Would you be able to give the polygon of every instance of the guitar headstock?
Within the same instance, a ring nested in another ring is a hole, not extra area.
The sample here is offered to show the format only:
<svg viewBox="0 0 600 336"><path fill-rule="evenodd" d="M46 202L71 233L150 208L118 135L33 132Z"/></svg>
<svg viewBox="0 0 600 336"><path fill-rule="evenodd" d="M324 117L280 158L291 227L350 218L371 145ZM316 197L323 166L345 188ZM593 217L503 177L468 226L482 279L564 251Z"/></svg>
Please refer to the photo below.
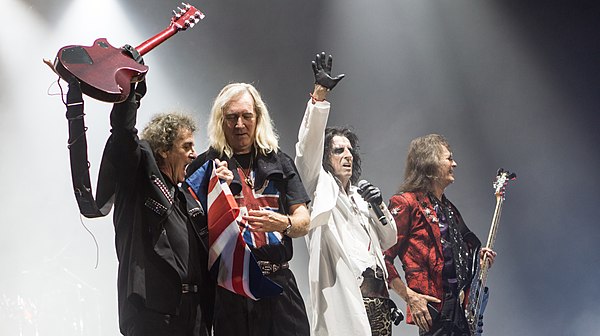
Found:
<svg viewBox="0 0 600 336"><path fill-rule="evenodd" d="M496 179L493 185L493 186L495 190L495 196L500 197L504 198L505 190L508 183L508 181L516 179L516 174L505 170L502 168L498 169L498 170Z"/></svg>
<svg viewBox="0 0 600 336"><path fill-rule="evenodd" d="M171 26L175 27L178 30L185 30L192 27L202 19L206 16L200 11L193 6L186 3L182 3L183 8L177 7L177 10L173 10L174 15L171 20Z"/></svg>

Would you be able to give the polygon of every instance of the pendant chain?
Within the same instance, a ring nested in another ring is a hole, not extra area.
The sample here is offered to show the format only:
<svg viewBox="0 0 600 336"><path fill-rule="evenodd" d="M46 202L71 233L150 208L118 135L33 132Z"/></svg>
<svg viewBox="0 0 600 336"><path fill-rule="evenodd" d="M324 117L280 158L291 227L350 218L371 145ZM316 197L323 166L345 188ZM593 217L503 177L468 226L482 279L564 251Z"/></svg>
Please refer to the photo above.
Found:
<svg viewBox="0 0 600 336"><path fill-rule="evenodd" d="M254 181L252 177L253 156L251 154L250 159L250 163L248 169L248 173L247 175L245 170L236 158L232 156L232 157L236 163L237 167L240 168L241 171L244 177L244 181L249 187L254 188Z"/></svg>

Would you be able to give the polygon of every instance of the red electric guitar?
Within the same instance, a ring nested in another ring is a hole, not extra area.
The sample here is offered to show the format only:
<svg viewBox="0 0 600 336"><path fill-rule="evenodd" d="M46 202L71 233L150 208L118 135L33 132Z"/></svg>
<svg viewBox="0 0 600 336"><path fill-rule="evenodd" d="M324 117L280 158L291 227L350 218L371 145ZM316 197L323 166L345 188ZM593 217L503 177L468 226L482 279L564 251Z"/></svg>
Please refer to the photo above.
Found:
<svg viewBox="0 0 600 336"><path fill-rule="evenodd" d="M147 66L137 63L124 49L111 46L105 38L98 38L91 47L83 46L66 46L60 49L53 64L49 64L58 75L65 80L74 77L80 81L82 92L91 97L106 102L122 102L129 96L131 82L141 82L148 70ZM169 27L144 42L135 48L142 56L147 53L179 31L192 27L200 20L204 18L204 14L191 5L183 3L183 8L178 8L171 20Z"/></svg>

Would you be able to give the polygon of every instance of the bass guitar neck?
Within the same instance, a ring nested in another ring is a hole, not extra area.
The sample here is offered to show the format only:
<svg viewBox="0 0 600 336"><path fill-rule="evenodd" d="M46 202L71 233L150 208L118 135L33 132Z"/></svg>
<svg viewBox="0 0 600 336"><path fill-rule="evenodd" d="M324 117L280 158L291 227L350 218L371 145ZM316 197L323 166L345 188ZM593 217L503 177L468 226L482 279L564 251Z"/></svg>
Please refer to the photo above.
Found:
<svg viewBox="0 0 600 336"><path fill-rule="evenodd" d="M480 336L483 332L483 316L487 303L489 295L489 289L486 285L489 267L489 263L486 255L481 263L475 261L476 271L470 289L466 311L466 315L470 330L472 336ZM486 245L486 248L493 249L499 225L502 208L505 197L505 189L508 181L516 179L516 174L503 170L505 169L499 168L496 180L493 185L495 190L496 204ZM477 256L480 253L478 249Z"/></svg>

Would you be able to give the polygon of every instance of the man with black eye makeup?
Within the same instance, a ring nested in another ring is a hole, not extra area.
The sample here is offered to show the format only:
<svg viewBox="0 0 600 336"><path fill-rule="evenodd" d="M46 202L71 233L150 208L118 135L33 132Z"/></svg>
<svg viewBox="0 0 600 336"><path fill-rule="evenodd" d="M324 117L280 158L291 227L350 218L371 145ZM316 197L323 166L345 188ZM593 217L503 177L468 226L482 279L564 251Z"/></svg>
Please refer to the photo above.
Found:
<svg viewBox="0 0 600 336"><path fill-rule="evenodd" d="M361 170L357 136L348 128L338 127L326 127L331 103L325 100L327 95L345 75L331 76L332 57L322 53L317 55L312 64L315 77L315 84L299 131L295 161L300 175L311 200L311 219L308 236L309 264L309 283L312 308L311 335L378 336L391 335L391 309L395 307L389 297L386 279L387 275L382 252L396 243L396 225L382 198L380 189L363 180L359 182Z"/></svg>

